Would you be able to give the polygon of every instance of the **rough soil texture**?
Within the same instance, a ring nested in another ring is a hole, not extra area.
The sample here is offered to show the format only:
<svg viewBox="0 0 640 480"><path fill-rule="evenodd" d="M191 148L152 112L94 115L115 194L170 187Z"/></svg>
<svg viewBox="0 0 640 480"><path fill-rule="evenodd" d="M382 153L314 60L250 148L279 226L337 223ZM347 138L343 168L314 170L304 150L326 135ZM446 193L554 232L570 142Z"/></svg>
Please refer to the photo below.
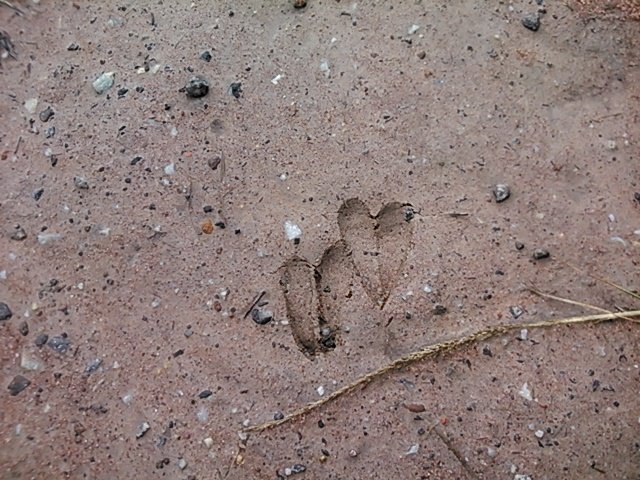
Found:
<svg viewBox="0 0 640 480"><path fill-rule="evenodd" d="M492 324L576 315L586 310L533 297L526 285L609 309L638 307L638 302L568 267L568 263L631 288L638 288L640 252L640 24L621 15L610 18L590 14L580 2L545 1L538 31L527 30L520 20L538 9L535 1L348 2L311 0L301 10L284 1L126 1L21 3L22 14L0 5L3 56L0 72L0 299L13 314L0 321L0 477L4 479L221 478L376 478L475 479L640 478L640 329L627 321L551 329L493 339L392 374L297 421L241 440L238 431L287 413L418 347ZM287 314L282 270L293 257L309 265L299 284L293 309L309 317L297 330L314 352L301 351ZM194 74L210 82L209 95L194 100L182 89ZM100 95L91 83L105 72L115 72L115 85ZM498 204L492 193L496 184L508 184L512 196ZM285 237L286 220L303 230L298 242ZM404 220L378 213L411 204ZM551 258L532 260L534 249L548 249ZM262 290L257 312L246 312Z"/></svg>

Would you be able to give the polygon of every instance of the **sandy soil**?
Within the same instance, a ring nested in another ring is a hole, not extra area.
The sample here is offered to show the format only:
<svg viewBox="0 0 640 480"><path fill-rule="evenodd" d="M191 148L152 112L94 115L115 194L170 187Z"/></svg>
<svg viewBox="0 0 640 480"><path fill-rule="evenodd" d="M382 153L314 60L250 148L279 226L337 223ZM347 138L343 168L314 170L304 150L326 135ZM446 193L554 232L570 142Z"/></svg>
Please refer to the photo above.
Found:
<svg viewBox="0 0 640 480"><path fill-rule="evenodd" d="M20 3L22 14L1 5L0 132L0 344L0 477L8 479L217 478L376 478L475 479L640 478L640 329L627 321L529 331L493 339L393 373L290 424L244 438L240 429L282 416L419 347L493 324L584 314L584 308L540 299L526 290L529 285L608 309L639 307L637 301L569 267L574 266L637 289L640 254L640 26L615 10L607 18L589 13L580 2L545 1L537 32L521 22L539 9L535 1L358 2L310 0L301 10L286 1L68 2ZM206 97L190 98L184 86L196 74L211 85ZM91 83L112 71L115 84L99 95ZM509 185L510 197L497 203L493 191L498 184ZM534 260L535 249L548 250L550 258Z"/></svg>

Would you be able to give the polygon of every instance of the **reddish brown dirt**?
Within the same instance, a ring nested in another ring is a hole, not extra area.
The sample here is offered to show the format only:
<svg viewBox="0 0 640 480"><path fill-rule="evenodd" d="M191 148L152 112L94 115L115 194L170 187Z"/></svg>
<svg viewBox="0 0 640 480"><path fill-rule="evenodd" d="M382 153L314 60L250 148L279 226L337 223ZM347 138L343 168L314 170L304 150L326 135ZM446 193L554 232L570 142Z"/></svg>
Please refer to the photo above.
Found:
<svg viewBox="0 0 640 480"><path fill-rule="evenodd" d="M640 174L640 23L589 16L564 2L548 1L537 33L524 28L520 19L537 8L534 1L359 2L311 1L301 10L284 1L162 2L22 2L23 15L0 5L0 28L14 43L0 70L0 213L0 298L14 314L0 323L0 479L277 478L298 463L307 469L292 478L392 478L475 479L640 478L640 328L624 322L536 331L493 339L392 374L289 425L251 436L237 457L242 425L262 423L325 395L365 373L422 346L495 323L546 319L584 313L585 309L539 299L528 292L527 285L609 309L639 307L633 299L566 266L570 264L637 289L640 242ZM296 255L323 271L320 297L337 346L303 353L294 339L281 282L283 264ZM340 224L339 211L346 200L359 197L373 217L389 202L411 203L416 212L411 227L386 236L361 219ZM346 236L357 262L319 264L326 249ZM260 291L275 320L260 326L244 313ZM206 97L192 100L181 90L194 73L206 77L212 86ZM114 87L99 96L90 85L102 72L115 72ZM40 334L71 343L65 353L34 344ZM496 204L491 191L499 182L511 186L511 198ZM284 236L287 219L302 228L299 245ZM8 388L18 374L31 383L13 397ZM548 249L550 259L533 261L534 249ZM224 159L214 171L208 164L218 155ZM520 306L525 313L514 320L511 307ZM145 421L150 428L140 439L135 436ZM526 382L533 400L518 394ZM198 58L207 49L211 62Z"/></svg>

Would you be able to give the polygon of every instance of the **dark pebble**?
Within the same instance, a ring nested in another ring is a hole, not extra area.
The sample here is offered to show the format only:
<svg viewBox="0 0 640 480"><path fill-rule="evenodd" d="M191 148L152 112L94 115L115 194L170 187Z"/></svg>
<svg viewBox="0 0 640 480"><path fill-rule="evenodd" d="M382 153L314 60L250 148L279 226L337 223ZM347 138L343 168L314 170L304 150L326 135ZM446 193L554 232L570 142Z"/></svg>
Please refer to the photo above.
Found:
<svg viewBox="0 0 640 480"><path fill-rule="evenodd" d="M306 7L307 3L307 0L294 0L293 2L294 8L299 9Z"/></svg>
<svg viewBox="0 0 640 480"><path fill-rule="evenodd" d="M520 251L520 250L524 249L525 245L521 242L517 242L519 241L515 242L515 248Z"/></svg>
<svg viewBox="0 0 640 480"><path fill-rule="evenodd" d="M272 312L266 310L262 310L255 307L251 312L251 316L253 321L259 325L263 325L267 324L272 321L273 317Z"/></svg>
<svg viewBox="0 0 640 480"><path fill-rule="evenodd" d="M71 43L67 48L68 51L77 51L81 48L75 43Z"/></svg>
<svg viewBox="0 0 640 480"><path fill-rule="evenodd" d="M220 164L222 160L222 156L217 155L212 158L208 159L207 164L208 162L208 166L213 170L216 170Z"/></svg>
<svg viewBox="0 0 640 480"><path fill-rule="evenodd" d="M206 389L206 390L201 391L198 395L199 398L204 399L205 399L211 396L213 392L210 390Z"/></svg>
<svg viewBox="0 0 640 480"><path fill-rule="evenodd" d="M46 122L50 120L55 114L54 110L49 106L44 110L40 112L39 117L42 122Z"/></svg>
<svg viewBox="0 0 640 480"><path fill-rule="evenodd" d="M3 302L0 302L0 321L4 321L9 320L12 316L13 314L11 310L7 304Z"/></svg>
<svg viewBox="0 0 640 480"><path fill-rule="evenodd" d="M538 260L545 259L550 257L550 253L548 250L539 248L534 250L533 255L533 259Z"/></svg>
<svg viewBox="0 0 640 480"><path fill-rule="evenodd" d="M276 421L284 419L284 413L280 411L276 411L273 416L273 419Z"/></svg>
<svg viewBox="0 0 640 480"><path fill-rule="evenodd" d="M128 92L128 89L123 87L124 88L120 88L117 92L117 94L119 98L123 98Z"/></svg>
<svg viewBox="0 0 640 480"><path fill-rule="evenodd" d="M29 333L29 327L27 322L25 321L23 321L19 323L18 329L19 333L23 336L27 336Z"/></svg>
<svg viewBox="0 0 640 480"><path fill-rule="evenodd" d="M36 201L40 200L44 192L44 188L41 188L33 192L33 197Z"/></svg>
<svg viewBox="0 0 640 480"><path fill-rule="evenodd" d="M94 372L102 365L103 361L102 359L98 358L95 359L89 363L85 369L85 374L90 374Z"/></svg>
<svg viewBox="0 0 640 480"><path fill-rule="evenodd" d="M76 187L76 188L85 190L90 188L87 180L83 177L75 177L74 179L74 183Z"/></svg>
<svg viewBox="0 0 640 480"><path fill-rule="evenodd" d="M62 354L66 353L69 348L71 344L70 340L66 334L63 334L59 336L55 336L50 338L47 343L50 348L57 352Z"/></svg>
<svg viewBox="0 0 640 480"><path fill-rule="evenodd" d="M56 131L55 125L50 127L48 127L45 131L45 136L47 139L51 138L55 135Z"/></svg>
<svg viewBox="0 0 640 480"><path fill-rule="evenodd" d="M208 94L209 90L209 82L201 76L193 76L189 81L185 87L185 90L188 97L193 98L199 98L203 97Z"/></svg>
<svg viewBox="0 0 640 480"><path fill-rule="evenodd" d="M144 159L140 156L136 156L131 160L130 165L134 166L143 160Z"/></svg>
<svg viewBox="0 0 640 480"><path fill-rule="evenodd" d="M17 227L11 236L11 239L17 241L21 241L27 238L27 235L25 230L21 227Z"/></svg>
<svg viewBox="0 0 640 480"><path fill-rule="evenodd" d="M231 83L230 87L229 87L231 95L232 95L237 99L241 97L242 95L242 84L239 82L233 82L235 83Z"/></svg>
<svg viewBox="0 0 640 480"><path fill-rule="evenodd" d="M508 185L502 184L497 184L494 188L493 193L497 203L499 203L503 202L509 198L510 196L510 189Z"/></svg>
<svg viewBox="0 0 640 480"><path fill-rule="evenodd" d="M205 205L203 208L204 213L211 213L213 211L213 207L210 205Z"/></svg>
<svg viewBox="0 0 640 480"><path fill-rule="evenodd" d="M205 51L200 54L199 58L204 61L209 62L211 61L212 57L211 53L209 51Z"/></svg>
<svg viewBox="0 0 640 480"><path fill-rule="evenodd" d="M226 224L224 222L220 221L219 221L214 224L217 228L224 229L226 228Z"/></svg>
<svg viewBox="0 0 640 480"><path fill-rule="evenodd" d="M24 390L29 386L31 382L26 378L20 375L16 375L11 382L8 387L9 392L11 396L16 396Z"/></svg>
<svg viewBox="0 0 640 480"><path fill-rule="evenodd" d="M407 222L409 222L414 219L415 215L413 208L409 207L407 207L404 211L404 220Z"/></svg>
<svg viewBox="0 0 640 480"><path fill-rule="evenodd" d="M292 474L297 474L302 473L306 471L306 466L302 464L296 464L292 466L291 469Z"/></svg>
<svg viewBox="0 0 640 480"><path fill-rule="evenodd" d="M640 203L640 192L635 192L634 194L634 198L637 203Z"/></svg>
<svg viewBox="0 0 640 480"><path fill-rule="evenodd" d="M433 312L436 315L444 315L446 312L447 314L447 309L444 305L438 304L437 303L434 307Z"/></svg>
<svg viewBox="0 0 640 480"><path fill-rule="evenodd" d="M421 51L417 53L417 57L422 60L423 59L426 57L426 53L425 51Z"/></svg>
<svg viewBox="0 0 640 480"><path fill-rule="evenodd" d="M540 27L540 17L538 13L531 13L524 16L521 21L522 25L526 28L532 31L537 31Z"/></svg>
<svg viewBox="0 0 640 480"><path fill-rule="evenodd" d="M484 346L482 350L483 355L490 357L494 356L493 355L491 350L488 346Z"/></svg>
<svg viewBox="0 0 640 480"><path fill-rule="evenodd" d="M47 342L49 337L48 336L47 334L42 333L37 336L34 342L35 345L39 347L40 347L44 346Z"/></svg>

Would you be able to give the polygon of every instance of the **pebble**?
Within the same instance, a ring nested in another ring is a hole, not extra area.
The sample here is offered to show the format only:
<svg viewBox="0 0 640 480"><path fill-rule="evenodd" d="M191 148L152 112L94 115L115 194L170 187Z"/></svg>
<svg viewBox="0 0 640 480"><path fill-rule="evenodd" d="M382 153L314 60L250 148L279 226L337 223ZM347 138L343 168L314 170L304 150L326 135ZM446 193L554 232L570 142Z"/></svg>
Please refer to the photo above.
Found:
<svg viewBox="0 0 640 480"><path fill-rule="evenodd" d="M534 250L533 255L532 255L534 260L540 260L545 259L550 257L550 253L549 251L545 249L538 248Z"/></svg>
<svg viewBox="0 0 640 480"><path fill-rule="evenodd" d="M89 189L89 185L87 180L83 177L75 177L74 179L74 183L76 187L76 188L81 189L85 189L83 190Z"/></svg>
<svg viewBox="0 0 640 480"><path fill-rule="evenodd" d="M184 470L187 466L188 465L187 461L183 458L180 458L178 461L177 465L180 470Z"/></svg>
<svg viewBox="0 0 640 480"><path fill-rule="evenodd" d="M516 240L515 245L516 250L520 250L519 251L525 248L525 245L521 242L517 241Z"/></svg>
<svg viewBox="0 0 640 480"><path fill-rule="evenodd" d="M414 455L418 453L419 449L419 444L413 444L406 453L406 455Z"/></svg>
<svg viewBox="0 0 640 480"><path fill-rule="evenodd" d="M293 474L297 474L302 473L306 471L306 466L302 464L294 464L291 468L291 473Z"/></svg>
<svg viewBox="0 0 640 480"><path fill-rule="evenodd" d="M276 411L273 416L273 419L277 421L280 420L284 419L284 413L280 411Z"/></svg>
<svg viewBox="0 0 640 480"><path fill-rule="evenodd" d="M94 372L102 365L103 361L102 359L98 358L95 359L89 363L85 369L85 374L90 374Z"/></svg>
<svg viewBox="0 0 640 480"><path fill-rule="evenodd" d="M145 421L146 422L141 423L138 428L136 432L136 438L139 439L143 437L150 429L150 427L149 423Z"/></svg>
<svg viewBox="0 0 640 480"><path fill-rule="evenodd" d="M4 302L0 302L0 321L4 321L9 320L12 316L13 314L11 310L8 305Z"/></svg>
<svg viewBox="0 0 640 480"><path fill-rule="evenodd" d="M416 54L419 59L423 60L426 56L426 52L425 51L421 51Z"/></svg>
<svg viewBox="0 0 640 480"><path fill-rule="evenodd" d="M204 445L208 448L210 448L212 447L214 442L212 438L210 437L208 437L203 440Z"/></svg>
<svg viewBox="0 0 640 480"><path fill-rule="evenodd" d="M447 313L447 309L444 305L438 304L437 303L434 307L433 312L435 315L443 315Z"/></svg>
<svg viewBox="0 0 640 480"><path fill-rule="evenodd" d="M92 85L97 94L101 94L105 92L113 86L115 79L115 72L107 72L102 74L97 78L93 81Z"/></svg>
<svg viewBox="0 0 640 480"><path fill-rule="evenodd" d="M306 7L307 3L307 0L294 0L293 2L294 8L299 9Z"/></svg>
<svg viewBox="0 0 640 480"><path fill-rule="evenodd" d="M534 400L530 389L528 385L528 383L524 383L522 387L519 389L518 394L523 398L526 400L530 401Z"/></svg>
<svg viewBox="0 0 640 480"><path fill-rule="evenodd" d="M33 192L33 196L34 200L39 201L44 193L44 189L43 188L39 188L41 189L38 189Z"/></svg>
<svg viewBox="0 0 640 480"><path fill-rule="evenodd" d="M11 238L12 240L19 241L26 239L27 235L25 230L21 227L17 227L15 231L12 233Z"/></svg>
<svg viewBox="0 0 640 480"><path fill-rule="evenodd" d="M540 16L537 12L535 13L530 13L524 16L521 21L522 25L526 28L532 31L537 31L540 27Z"/></svg>
<svg viewBox="0 0 640 480"><path fill-rule="evenodd" d="M207 162L208 166L213 170L216 170L220 164L223 158L219 155L215 155L214 157L208 159Z"/></svg>
<svg viewBox="0 0 640 480"><path fill-rule="evenodd" d="M42 234L38 234L37 239L39 244L44 245L51 243L58 240L62 238L62 234L52 233L40 233Z"/></svg>
<svg viewBox="0 0 640 480"><path fill-rule="evenodd" d="M195 76L190 79L185 87L185 91L188 97L193 98L199 98L203 97L207 95L209 91L209 83L204 77L200 76Z"/></svg>
<svg viewBox="0 0 640 480"><path fill-rule="evenodd" d="M25 377L21 375L16 375L8 386L8 389L11 396L16 396L24 390L29 386L31 382Z"/></svg>
<svg viewBox="0 0 640 480"><path fill-rule="evenodd" d="M199 58L204 61L209 62L211 61L212 57L211 53L209 51L205 51L200 54Z"/></svg>
<svg viewBox="0 0 640 480"><path fill-rule="evenodd" d="M404 407L408 410L413 413L420 413L426 411L426 408L424 404L418 403L404 403Z"/></svg>
<svg viewBox="0 0 640 480"><path fill-rule="evenodd" d="M42 122L48 122L55 114L54 110L49 106L46 109L40 112L39 117Z"/></svg>
<svg viewBox="0 0 640 480"><path fill-rule="evenodd" d="M37 357L33 356L27 351L24 351L21 356L21 360L20 364L23 369L31 371L34 371L42 368L42 363Z"/></svg>
<svg viewBox="0 0 640 480"><path fill-rule="evenodd" d="M268 310L263 310L258 308L254 308L251 312L252 319L256 324L261 325L265 325L273 320L273 313Z"/></svg>
<svg viewBox="0 0 640 480"><path fill-rule="evenodd" d="M288 220L284 222L284 227L286 238L289 240L299 240L302 235L302 231L299 226L292 222Z"/></svg>
<svg viewBox="0 0 640 480"><path fill-rule="evenodd" d="M214 393L210 390L206 389L206 390L201 391L198 395L199 398L204 399L205 399L211 396Z"/></svg>
<svg viewBox="0 0 640 480"><path fill-rule="evenodd" d="M516 319L520 317L524 312L523 308L517 305L515 305L508 308L513 318Z"/></svg>
<svg viewBox="0 0 640 480"><path fill-rule="evenodd" d="M48 336L47 334L42 333L38 335L34 341L34 344L39 347L40 347L44 346L47 342L49 337Z"/></svg>
<svg viewBox="0 0 640 480"><path fill-rule="evenodd" d="M29 327L27 322L25 321L23 321L19 323L18 329L19 333L23 336L27 336L29 333Z"/></svg>
<svg viewBox="0 0 640 480"><path fill-rule="evenodd" d="M496 184L493 190L493 193L497 203L503 202L509 198L511 193L509 185L503 184Z"/></svg>
<svg viewBox="0 0 640 480"><path fill-rule="evenodd" d="M55 134L56 133L56 129L55 126L50 126L52 127L48 127L45 131L45 136L48 140L48 138L52 138Z"/></svg>
<svg viewBox="0 0 640 480"><path fill-rule="evenodd" d="M242 95L242 84L239 82L235 82L230 84L229 90L232 96L237 99L241 97Z"/></svg>
<svg viewBox="0 0 640 480"><path fill-rule="evenodd" d="M69 348L71 343L66 334L61 334L63 335L51 337L47 342L48 346L57 352L62 354L66 353Z"/></svg>

